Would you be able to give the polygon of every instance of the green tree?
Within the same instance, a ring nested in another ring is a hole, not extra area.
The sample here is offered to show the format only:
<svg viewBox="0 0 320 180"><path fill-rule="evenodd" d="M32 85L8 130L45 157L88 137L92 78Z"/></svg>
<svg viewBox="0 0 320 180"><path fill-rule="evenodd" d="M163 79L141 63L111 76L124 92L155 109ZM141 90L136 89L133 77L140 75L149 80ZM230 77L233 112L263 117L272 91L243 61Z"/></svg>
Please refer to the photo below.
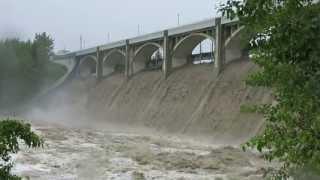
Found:
<svg viewBox="0 0 320 180"><path fill-rule="evenodd" d="M35 69L39 70L39 74L42 75L47 75L47 70L46 68L49 61L49 56L52 52L53 48L53 39L48 35L44 32L40 34L36 34L33 43L33 55L34 65Z"/></svg>
<svg viewBox="0 0 320 180"><path fill-rule="evenodd" d="M65 73L67 69L49 61L49 57L52 53L53 47L53 39L45 33L36 34L34 40L22 41L18 39L8 39L0 41L0 109L6 108L10 106L16 105L16 102L20 104L32 98L36 94L45 86L55 81Z"/></svg>
<svg viewBox="0 0 320 180"><path fill-rule="evenodd" d="M32 79L33 83L37 89L36 91L40 91L39 90L42 86L48 74L49 56L52 52L53 48L53 42L54 42L52 38L44 32L40 34L35 34L35 37L32 44L31 45L32 59L29 59L29 62L27 61L26 60L22 67L28 67L28 69L26 72L26 76L29 72L29 79Z"/></svg>
<svg viewBox="0 0 320 180"><path fill-rule="evenodd" d="M272 91L275 99L275 103L263 105L255 110L264 114L266 121L265 129L262 134L258 135L248 142L245 147L255 148L264 153L266 159L270 161L277 159L282 163L282 167L272 176L275 179L286 179L291 175L290 170L294 171L306 167L311 167L319 173L320 167L320 5L319 1L305 0L247 0L243 1L229 0L222 8L223 14L231 18L238 17L240 22L245 28L246 40L251 42L250 51L252 55L252 59L256 64L260 66L260 71L250 76L247 81L248 85L269 87Z"/></svg>
<svg viewBox="0 0 320 180"><path fill-rule="evenodd" d="M30 124L27 124L22 121L12 120L7 119L9 120L4 120L0 121L0 159L1 157L0 164L0 179L5 180L17 180L22 179L19 177L11 174L11 168L13 167L13 163L11 160L10 154L15 153L16 153L20 150L19 145L19 140L21 140L29 147L34 148L39 147L43 145L43 140L33 132L32 133Z"/></svg>

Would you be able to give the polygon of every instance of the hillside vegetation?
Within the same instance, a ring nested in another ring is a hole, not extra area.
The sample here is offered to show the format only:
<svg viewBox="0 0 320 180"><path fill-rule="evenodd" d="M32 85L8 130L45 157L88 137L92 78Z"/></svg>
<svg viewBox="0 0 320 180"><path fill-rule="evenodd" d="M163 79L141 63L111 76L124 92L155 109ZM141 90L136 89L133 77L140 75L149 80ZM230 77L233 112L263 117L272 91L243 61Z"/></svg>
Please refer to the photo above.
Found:
<svg viewBox="0 0 320 180"><path fill-rule="evenodd" d="M28 100L41 91L41 89L51 84L62 76L66 72L66 68L61 65L56 64L49 61L49 56L52 52L53 48L53 40L45 33L40 34L36 34L34 40L23 41L18 39L8 39L0 41L0 110L9 108L15 105L19 105Z"/></svg>

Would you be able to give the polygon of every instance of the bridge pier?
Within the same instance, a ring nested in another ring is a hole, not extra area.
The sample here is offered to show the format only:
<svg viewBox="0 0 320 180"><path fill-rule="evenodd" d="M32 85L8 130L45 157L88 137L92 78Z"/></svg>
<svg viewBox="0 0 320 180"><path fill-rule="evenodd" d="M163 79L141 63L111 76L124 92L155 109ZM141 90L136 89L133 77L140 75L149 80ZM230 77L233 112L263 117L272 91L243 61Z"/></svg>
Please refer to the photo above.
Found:
<svg viewBox="0 0 320 180"><path fill-rule="evenodd" d="M134 73L134 60L133 62L134 51L132 47L130 47L129 53L128 57L129 55L129 61L128 59L129 65L129 77L133 75Z"/></svg>
<svg viewBox="0 0 320 180"><path fill-rule="evenodd" d="M172 58L170 48L170 40L168 34L168 30L165 30L163 33L163 66L162 66L165 79L167 78L171 70L172 66Z"/></svg>
<svg viewBox="0 0 320 180"><path fill-rule="evenodd" d="M215 68L217 69L217 73L220 74L222 70L224 62L225 54L225 50L224 46L225 42L224 33L224 28L222 24L221 23L221 18L216 18L215 21L215 54L214 52L215 58Z"/></svg>
<svg viewBox="0 0 320 180"><path fill-rule="evenodd" d="M74 77L78 78L79 76L80 78L80 68L79 67L81 62L80 61L80 57L76 56L74 56L74 59L76 63L74 73Z"/></svg>
<svg viewBox="0 0 320 180"><path fill-rule="evenodd" d="M129 40L126 40L125 53L125 75L127 79L130 77L130 70L134 68L130 67L132 66L131 59L131 50L129 42Z"/></svg>
<svg viewBox="0 0 320 180"><path fill-rule="evenodd" d="M97 75L97 80L100 81L102 79L103 75L103 57L100 50L100 47L97 47L96 53L97 63L97 73L96 71Z"/></svg>

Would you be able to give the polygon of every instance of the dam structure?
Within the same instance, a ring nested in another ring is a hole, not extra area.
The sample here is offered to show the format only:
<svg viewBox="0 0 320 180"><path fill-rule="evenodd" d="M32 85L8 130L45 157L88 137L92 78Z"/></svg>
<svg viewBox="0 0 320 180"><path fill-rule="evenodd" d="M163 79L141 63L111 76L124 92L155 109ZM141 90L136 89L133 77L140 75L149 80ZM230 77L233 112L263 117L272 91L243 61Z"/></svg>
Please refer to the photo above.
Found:
<svg viewBox="0 0 320 180"><path fill-rule="evenodd" d="M62 53L53 57L53 61L68 65L68 74L63 83L48 96L47 101L43 102L49 110L55 109L52 118L57 114L62 114L63 123L67 123L71 119L77 119L77 125L87 124L91 127L96 128L124 129L130 131L135 132L140 130L185 136L212 141L218 144L239 144L245 142L251 137L260 132L264 124L263 118L256 114L241 113L241 105L252 105L269 103L272 99L268 89L246 86L245 81L249 74L257 70L257 66L249 60L248 54L241 41L243 29L238 20L232 20L221 17L205 20L127 39L73 52ZM206 42L212 47L209 51L205 50L198 55L197 47Z"/></svg>
<svg viewBox="0 0 320 180"><path fill-rule="evenodd" d="M175 68L192 61L192 51L203 41L207 39L211 40L212 44L211 56L214 60L214 67L218 75L222 71L225 64L233 60L239 59L245 54L240 45L240 32L242 28L239 24L237 20L232 20L221 17L209 19L186 25L182 25L177 27L156 32L135 37L90 48L54 56L53 61L71 60L75 65L72 71L74 75L84 76L93 75L99 80L111 74L120 68L127 78L144 69L145 69L153 54L158 51L162 53L162 61L161 68L164 76L166 79Z"/></svg>

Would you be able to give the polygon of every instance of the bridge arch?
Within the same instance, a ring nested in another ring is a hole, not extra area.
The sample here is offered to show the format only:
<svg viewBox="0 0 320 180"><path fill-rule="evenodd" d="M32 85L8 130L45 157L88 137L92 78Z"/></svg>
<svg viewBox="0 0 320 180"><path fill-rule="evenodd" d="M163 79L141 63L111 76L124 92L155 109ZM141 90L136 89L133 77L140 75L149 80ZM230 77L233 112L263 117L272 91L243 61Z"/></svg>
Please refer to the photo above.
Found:
<svg viewBox="0 0 320 180"><path fill-rule="evenodd" d="M96 76L97 70L97 66L98 62L96 57L93 55L88 55L90 56L86 56L80 59L79 69L79 73L80 77L85 78L89 77L90 76Z"/></svg>
<svg viewBox="0 0 320 180"><path fill-rule="evenodd" d="M113 49L106 54L103 59L103 76L107 76L116 71L124 72L125 66L125 56L126 56L124 52L118 49Z"/></svg>
<svg viewBox="0 0 320 180"><path fill-rule="evenodd" d="M141 46L134 52L134 56L132 62L133 72L132 72L133 74L146 68L147 67L147 63L151 61L151 58L158 50L161 54L162 50L162 46L160 44L152 42L148 42L150 43L146 43Z"/></svg>
<svg viewBox="0 0 320 180"><path fill-rule="evenodd" d="M182 39L174 46L172 54L172 66L173 68L181 66L187 63L189 60L191 56L194 49L203 41L207 39L211 40L213 45L214 43L214 38L211 36L207 34L203 33L193 33L187 36Z"/></svg>
<svg viewBox="0 0 320 180"><path fill-rule="evenodd" d="M226 64L234 60L240 59L243 55L243 46L241 43L241 37L244 27L245 26L242 26L232 33L226 40L224 44L225 54L225 64Z"/></svg>

